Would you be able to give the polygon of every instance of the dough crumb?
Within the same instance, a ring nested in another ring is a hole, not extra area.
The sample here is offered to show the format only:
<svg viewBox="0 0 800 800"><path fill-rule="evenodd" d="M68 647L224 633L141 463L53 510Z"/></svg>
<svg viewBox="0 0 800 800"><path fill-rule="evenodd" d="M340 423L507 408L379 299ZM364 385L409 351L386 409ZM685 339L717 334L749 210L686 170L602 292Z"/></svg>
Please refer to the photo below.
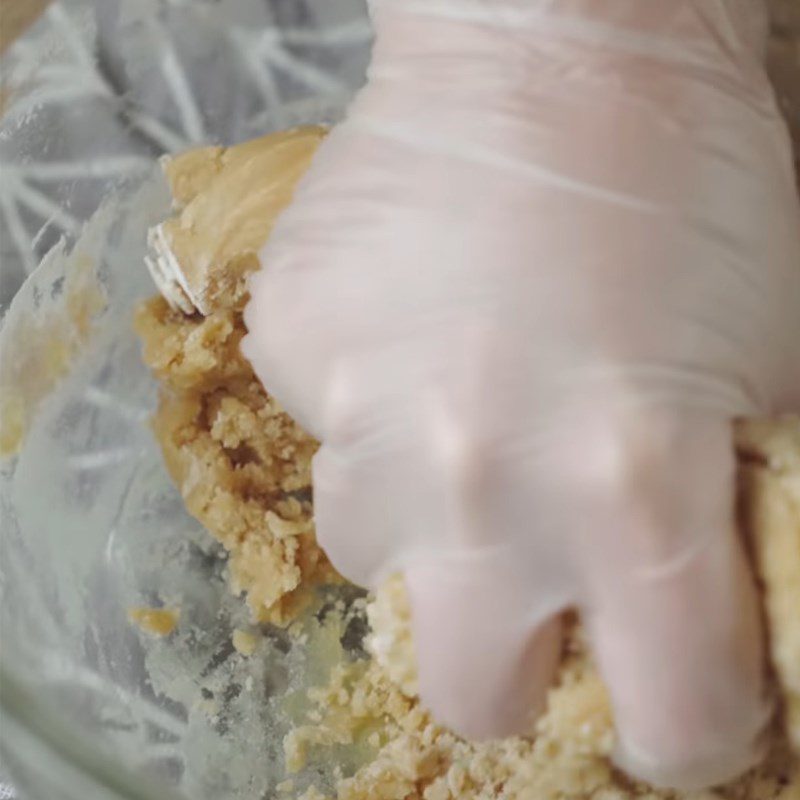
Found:
<svg viewBox="0 0 800 800"><path fill-rule="evenodd" d="M246 657L252 656L256 649L258 639L254 634L240 629L234 629L232 636L232 643L236 651L240 654Z"/></svg>
<svg viewBox="0 0 800 800"><path fill-rule="evenodd" d="M165 637L172 633L177 626L180 614L178 610L174 610L159 608L133 607L128 610L129 619L147 634L159 637Z"/></svg>
<svg viewBox="0 0 800 800"><path fill-rule="evenodd" d="M10 395L4 395L0 400L0 458L9 456L19 452L25 435L26 427L26 408L24 399L20 396Z"/></svg>

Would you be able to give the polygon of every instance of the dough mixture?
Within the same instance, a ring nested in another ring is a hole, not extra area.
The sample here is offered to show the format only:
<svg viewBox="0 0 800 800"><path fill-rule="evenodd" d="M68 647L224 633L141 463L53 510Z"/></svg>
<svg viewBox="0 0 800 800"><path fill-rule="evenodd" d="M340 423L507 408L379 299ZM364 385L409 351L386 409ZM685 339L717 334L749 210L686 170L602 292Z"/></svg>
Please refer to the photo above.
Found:
<svg viewBox="0 0 800 800"><path fill-rule="evenodd" d="M151 268L164 296L149 300L138 311L136 325L144 344L144 358L162 384L161 401L153 424L169 470L190 512L228 549L231 589L245 595L254 619L288 626L305 607L317 586L341 581L315 540L312 516L310 462L318 444L300 429L261 385L237 347L245 332L241 312L246 295L243 277L258 264L256 255L324 132L305 128L227 149L213 147L190 152L164 164L175 198L176 214L154 232ZM324 759L325 749L352 744L364 753L363 766L336 786L336 800L707 800L800 800L800 417L742 423L737 430L741 485L741 516L763 587L773 669L783 702L764 764L735 782L712 791L688 794L653 790L615 771L608 757L615 740L608 698L575 621L546 711L529 735L474 745L436 725L415 697L415 670L407 604L401 580L391 580L368 603L370 661L344 662L333 669L329 683L309 693L314 708L284 741L288 770L300 770L310 753ZM331 796L311 788L301 800L328 800ZM295 797L292 780L282 783L282 797Z"/></svg>

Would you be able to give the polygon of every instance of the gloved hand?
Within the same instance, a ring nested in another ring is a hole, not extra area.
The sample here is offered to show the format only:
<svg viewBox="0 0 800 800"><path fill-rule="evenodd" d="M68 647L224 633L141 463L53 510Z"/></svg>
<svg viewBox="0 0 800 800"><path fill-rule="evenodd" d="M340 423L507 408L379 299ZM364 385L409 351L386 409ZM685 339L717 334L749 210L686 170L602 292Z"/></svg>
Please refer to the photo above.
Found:
<svg viewBox="0 0 800 800"><path fill-rule="evenodd" d="M368 83L322 147L262 255L263 270L252 279L244 350L269 390L324 444L313 462L318 538L344 576L372 587L393 571L403 571L410 593L423 699L439 719L468 735L489 736L522 731L540 706L560 653L562 609L579 608L613 700L622 767L654 783L693 787L729 778L758 759L758 738L769 718L756 594L734 518L734 468L730 420L737 415L769 414L800 405L800 220L788 138L761 65L765 12L754 0L383 0L372 7L377 38Z"/></svg>

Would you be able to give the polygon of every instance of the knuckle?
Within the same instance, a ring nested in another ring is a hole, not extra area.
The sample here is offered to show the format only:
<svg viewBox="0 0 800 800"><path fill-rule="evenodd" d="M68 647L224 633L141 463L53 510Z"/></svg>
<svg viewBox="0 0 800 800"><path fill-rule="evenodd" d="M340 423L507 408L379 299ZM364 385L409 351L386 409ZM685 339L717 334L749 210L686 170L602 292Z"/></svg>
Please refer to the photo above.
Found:
<svg viewBox="0 0 800 800"><path fill-rule="evenodd" d="M572 474L581 484L597 489L611 496L647 498L678 489L688 492L703 486L705 492L713 488L714 476L730 477L733 465L730 423L704 415L694 416L669 412L646 412L623 415L602 413L589 415L573 440L579 444L579 449L573 448L570 464Z"/></svg>
<svg viewBox="0 0 800 800"><path fill-rule="evenodd" d="M671 434L665 426L652 424L646 419L622 418L618 415L595 412L585 417L572 440L577 446L570 449L568 466L578 482L610 492L626 492L634 487L644 471L667 458L674 445Z"/></svg>
<svg viewBox="0 0 800 800"><path fill-rule="evenodd" d="M751 726L732 730L729 724L724 729L712 726L682 733L644 747L624 740L616 759L622 768L657 786L665 786L686 791L698 790L711 785L716 785L732 779L757 763L761 754L759 736L764 727Z"/></svg>
<svg viewBox="0 0 800 800"><path fill-rule="evenodd" d="M584 506L594 509L591 539L579 536L577 541L595 543L586 552L596 553L598 543L614 556L608 568L618 571L620 564L626 564L626 572L632 580L674 580L695 566L709 548L727 539L733 522L734 459L729 425L706 418L691 419L681 415L650 412L625 416L598 414L583 427L579 436L580 448L571 454L563 478L573 485ZM597 571L596 565L589 564L589 569Z"/></svg>

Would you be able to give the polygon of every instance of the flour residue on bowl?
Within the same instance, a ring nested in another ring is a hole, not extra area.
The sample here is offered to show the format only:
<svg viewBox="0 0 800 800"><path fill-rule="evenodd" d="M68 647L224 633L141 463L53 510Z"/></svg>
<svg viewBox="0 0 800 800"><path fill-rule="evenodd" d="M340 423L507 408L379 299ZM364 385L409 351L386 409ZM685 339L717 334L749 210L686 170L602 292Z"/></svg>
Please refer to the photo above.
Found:
<svg viewBox="0 0 800 800"><path fill-rule="evenodd" d="M96 213L73 248L68 249L63 239L51 249L38 269L20 291L4 319L0 338L0 458L19 453L36 407L58 384L69 371L77 355L90 338L95 321L107 306L107 296L99 277L99 257L115 214L110 204Z"/></svg>

